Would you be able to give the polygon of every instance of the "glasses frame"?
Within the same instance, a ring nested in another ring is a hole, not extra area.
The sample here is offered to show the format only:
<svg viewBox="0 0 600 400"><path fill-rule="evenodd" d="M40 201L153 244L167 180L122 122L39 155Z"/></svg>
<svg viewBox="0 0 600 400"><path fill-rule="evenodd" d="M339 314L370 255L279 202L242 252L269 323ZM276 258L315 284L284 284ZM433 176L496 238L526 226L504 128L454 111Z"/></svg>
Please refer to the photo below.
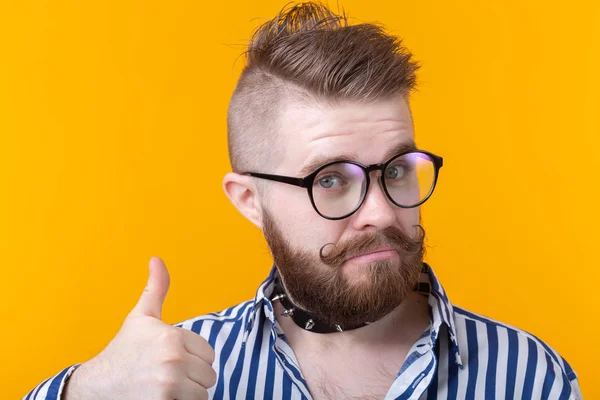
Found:
<svg viewBox="0 0 600 400"><path fill-rule="evenodd" d="M312 205L316 212L322 217L329 220L340 220L348 217L356 212L363 204L369 191L370 183L370 173L377 170L382 171L379 180L381 185L387 198L395 205L401 208L413 208L421 205L430 198L436 186L440 169L443 165L443 158L430 152L423 150L410 150L393 155L389 160L384 163L365 165L355 161L349 160L339 160L328 163L318 168L313 172L305 177L301 178L252 172L245 172L241 174L244 175L284 183L300 187L306 188ZM320 212L315 204L313 193L313 186L316 176L324 169L339 163L348 163L359 167L364 173L366 177L366 188L360 200L355 208L350 212L340 217L329 217L324 215ZM431 158L434 165L434 176L433 183L428 193L424 198L416 204L410 206L406 206L398 203L392 198L386 186L384 177L386 168L396 159L411 153L418 153L426 155Z"/></svg>

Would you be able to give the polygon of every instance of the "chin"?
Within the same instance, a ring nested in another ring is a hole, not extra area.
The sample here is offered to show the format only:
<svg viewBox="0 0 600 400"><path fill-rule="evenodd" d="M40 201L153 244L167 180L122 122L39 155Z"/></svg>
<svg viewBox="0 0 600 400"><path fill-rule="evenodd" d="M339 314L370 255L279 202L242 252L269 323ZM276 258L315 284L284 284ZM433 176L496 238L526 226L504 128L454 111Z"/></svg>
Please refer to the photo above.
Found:
<svg viewBox="0 0 600 400"><path fill-rule="evenodd" d="M372 276L383 268L400 268L400 260L396 258L397 259L392 259L383 261L379 261L363 262L362 263L350 261L346 261L340 268L342 275L348 278Z"/></svg>
<svg viewBox="0 0 600 400"><path fill-rule="evenodd" d="M373 262L360 264L346 263L341 267L341 273L347 284L353 287L362 287L365 289L369 289L376 290L378 274L382 268L399 268L399 262L380 262Z"/></svg>

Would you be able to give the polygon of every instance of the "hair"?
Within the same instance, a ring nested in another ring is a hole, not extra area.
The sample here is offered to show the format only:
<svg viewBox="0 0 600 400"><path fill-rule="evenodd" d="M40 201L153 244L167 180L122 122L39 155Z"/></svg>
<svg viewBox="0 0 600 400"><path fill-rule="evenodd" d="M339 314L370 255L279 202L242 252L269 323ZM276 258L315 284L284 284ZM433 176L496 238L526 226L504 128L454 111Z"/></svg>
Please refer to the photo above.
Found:
<svg viewBox="0 0 600 400"><path fill-rule="evenodd" d="M306 2L284 7L276 17L260 26L254 32L245 53L246 63L234 91L229 105L227 122L230 163L234 172L261 171L272 168L281 161L283 145L280 131L281 109L294 102L319 102L332 105L345 100L360 102L383 100L399 95L408 96L416 83L415 71L420 67L412 58L412 54L402 45L400 39L386 33L381 25L369 23L349 25L346 13L336 14L320 3Z"/></svg>

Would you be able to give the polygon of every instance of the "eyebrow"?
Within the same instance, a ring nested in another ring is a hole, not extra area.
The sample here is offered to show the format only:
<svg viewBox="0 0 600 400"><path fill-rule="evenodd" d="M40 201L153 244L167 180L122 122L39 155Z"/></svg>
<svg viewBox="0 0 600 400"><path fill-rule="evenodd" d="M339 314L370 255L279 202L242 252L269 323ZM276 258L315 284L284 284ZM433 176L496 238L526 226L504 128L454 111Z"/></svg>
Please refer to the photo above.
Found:
<svg viewBox="0 0 600 400"><path fill-rule="evenodd" d="M347 153L334 156L322 156L324 155L317 156L312 160L306 163L300 170L300 175L304 176L308 175L320 167L331 162L344 161L353 161L358 158L356 153ZM397 144L391 148L385 153L384 160L387 160L393 156L405 152L418 149L414 141L410 140L411 141L404 142Z"/></svg>

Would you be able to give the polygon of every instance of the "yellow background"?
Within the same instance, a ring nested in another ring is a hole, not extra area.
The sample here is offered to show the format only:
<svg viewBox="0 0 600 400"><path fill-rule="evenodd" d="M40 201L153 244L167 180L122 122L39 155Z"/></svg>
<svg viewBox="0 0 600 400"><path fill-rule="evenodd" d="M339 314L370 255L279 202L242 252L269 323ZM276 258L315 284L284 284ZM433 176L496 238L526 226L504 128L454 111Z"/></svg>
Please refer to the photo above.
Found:
<svg viewBox="0 0 600 400"><path fill-rule="evenodd" d="M42 380L69 365L95 356L113 337L145 286L148 260L153 254L164 257L173 279L163 318L173 323L249 299L270 268L270 257L260 232L240 216L222 193L221 178L229 169L226 147L226 107L243 62L238 58L253 28L275 14L285 3L278 1L63 1L5 1L0 16L0 191L1 398L19 398ZM455 304L531 331L559 351L579 374L583 392L588 399L600 398L598 334L598 203L600 80L600 6L598 1L500 1L365 1L342 1L354 21L380 21L402 38L421 63L420 91L412 98L418 144L446 158L437 191L423 209L429 244L428 258Z"/></svg>

